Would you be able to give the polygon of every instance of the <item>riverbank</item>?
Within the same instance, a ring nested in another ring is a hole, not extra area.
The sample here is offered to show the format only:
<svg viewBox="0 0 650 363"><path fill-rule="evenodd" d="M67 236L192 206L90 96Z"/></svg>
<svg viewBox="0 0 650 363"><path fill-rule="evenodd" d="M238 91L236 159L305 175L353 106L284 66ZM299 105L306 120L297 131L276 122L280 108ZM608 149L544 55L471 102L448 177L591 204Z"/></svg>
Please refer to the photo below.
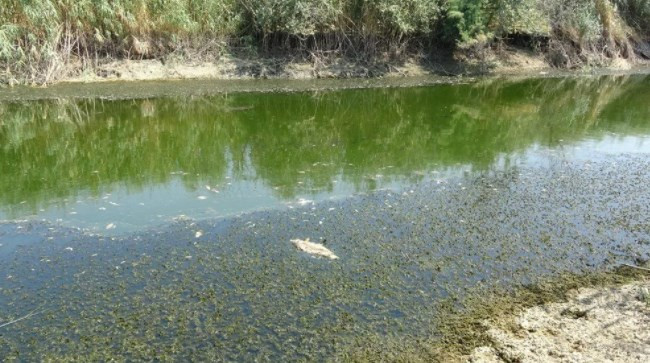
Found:
<svg viewBox="0 0 650 363"><path fill-rule="evenodd" d="M157 97L199 97L220 94L310 92L355 89L407 88L445 84L451 85L474 84L478 85L494 82L513 82L538 79L558 79L562 78L592 82L599 78L607 76L630 77L650 74L650 64L638 63L632 67L606 68L596 68L576 70L567 70L547 68L534 68L526 70L494 72L481 75L444 75L428 73L423 69L399 76L395 74L380 77L344 78L297 79L278 77L266 79L246 78L237 79L203 78L166 78L165 72L148 74L149 79L141 80L132 75L123 80L116 77L79 77L47 86L31 86L19 85L11 87L0 87L0 101L24 101L54 99L91 99L95 98L115 100L120 99L139 99ZM135 67L142 70L147 60Z"/></svg>
<svg viewBox="0 0 650 363"><path fill-rule="evenodd" d="M650 332L647 328L650 324L650 280L643 278L642 280L618 286L583 287L568 292L566 301L551 303L528 308L518 313L512 313L500 320L485 321L486 337L491 344L474 349L467 362L508 362L569 361L582 362L586 361L643 362L650 360Z"/></svg>
<svg viewBox="0 0 650 363"><path fill-rule="evenodd" d="M95 82L109 80L139 81L146 80L201 79L235 80L250 79L290 79L297 80L398 77L447 76L493 74L526 74L542 71L550 71L554 68L545 60L543 54L510 47L509 51L491 52L491 57L480 62L468 60L460 61L448 54L438 57L405 57L398 60L363 60L343 57L306 59L293 57L261 57L223 56L210 62L198 62L183 58L172 59L165 61L159 59L139 60L123 60L105 61L100 65L83 70L80 65L68 76L62 78L57 82ZM618 70L628 70L632 68L632 63L625 59L614 60L607 68Z"/></svg>
<svg viewBox="0 0 650 363"><path fill-rule="evenodd" d="M42 0L37 2L9 1L0 11L0 84L50 84L79 77L91 78L147 79L273 77L303 78L344 77L375 77L390 74L417 74L420 66L428 72L483 74L503 66L509 70L549 65L562 69L578 69L615 66L622 60L650 59L650 4L636 0L552 0L501 1L449 0L368 1L362 0L273 0L262 2L243 0L227 0L175 1L170 4L144 0L132 2L95 1L85 2ZM526 49L528 59L520 62L510 53L513 48Z"/></svg>
<svg viewBox="0 0 650 363"><path fill-rule="evenodd" d="M448 54L438 57L409 57L393 61L364 61L341 57L326 60L318 59L313 61L292 57L247 57L223 56L211 61L198 61L190 58L150 59L103 59L90 65L72 61L68 66L69 70L60 77L41 84L32 82L32 86L74 83L95 83L112 81L221 80L262 80L371 79L423 78L423 82L434 77L440 82L453 82L459 77L498 76L535 76L552 74L565 75L569 74L610 73L643 73L650 69L650 60L639 58L630 59L620 58L607 59L597 65L572 69L555 67L548 59L546 54L523 48L507 47L498 51L488 51L480 61L476 59L467 59L459 60ZM17 81L9 81L12 86ZM264 87L260 85L262 92Z"/></svg>
<svg viewBox="0 0 650 363"><path fill-rule="evenodd" d="M461 303L462 307L459 311L457 301L441 307L437 321L438 331L436 337L428 340L407 340L376 338L360 343L340 361L370 362L377 356L390 357L390 361L427 362L431 361L475 363L559 361L584 361L645 362L650 355L649 332L642 328L648 324L650 317L649 272L643 269L650 265L646 262L639 268L623 265L612 270L582 274L563 274L529 285L510 290L494 290L480 294L474 294Z"/></svg>

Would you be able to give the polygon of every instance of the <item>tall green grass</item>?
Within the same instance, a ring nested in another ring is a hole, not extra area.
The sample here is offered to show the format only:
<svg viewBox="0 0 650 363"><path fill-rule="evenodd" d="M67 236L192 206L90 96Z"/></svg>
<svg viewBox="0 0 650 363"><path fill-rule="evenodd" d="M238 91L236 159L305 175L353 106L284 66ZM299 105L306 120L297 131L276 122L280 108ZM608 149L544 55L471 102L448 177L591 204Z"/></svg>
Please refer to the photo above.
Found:
<svg viewBox="0 0 650 363"><path fill-rule="evenodd" d="M72 71L90 67L99 60L114 58L155 58L177 53L187 56L217 57L226 49L248 49L270 53L309 55L333 53L338 56L351 56L365 59L416 52L425 52L442 47L485 47L515 35L523 35L556 41L554 49L577 48L575 52L607 50L610 58L619 50L629 56L627 39L646 39L650 33L650 0L3 0L0 9L0 83L12 80L44 82L60 77Z"/></svg>

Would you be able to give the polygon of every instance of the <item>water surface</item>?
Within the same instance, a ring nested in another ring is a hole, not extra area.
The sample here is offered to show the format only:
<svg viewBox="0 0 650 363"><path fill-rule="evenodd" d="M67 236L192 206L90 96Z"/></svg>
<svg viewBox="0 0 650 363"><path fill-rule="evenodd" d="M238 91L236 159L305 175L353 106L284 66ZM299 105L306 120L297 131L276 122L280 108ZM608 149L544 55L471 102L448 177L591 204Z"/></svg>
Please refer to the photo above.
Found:
<svg viewBox="0 0 650 363"><path fill-rule="evenodd" d="M566 272L585 274L650 259L650 194L646 188L650 175L650 76L631 76L482 81L470 84L306 92L210 94L128 99L70 98L0 102L0 249L0 359L48 361L171 360L227 361L348 360L358 354L375 359L415 346L424 358L430 350L426 342L440 338L436 325L442 311L461 309L469 297L538 282ZM313 258L293 248L291 238L308 238L323 243L341 258L335 261Z"/></svg>
<svg viewBox="0 0 650 363"><path fill-rule="evenodd" d="M402 88L283 93L245 93L124 100L70 99L0 103L0 219L41 219L98 232L113 234L147 229L183 216L197 219L216 218L269 208L281 208L387 188L398 190L419 181L505 169L515 166L544 163L548 153L559 153L567 159L595 157L595 153L645 152L650 150L648 121L650 85L648 75L514 81L495 80L469 84Z"/></svg>

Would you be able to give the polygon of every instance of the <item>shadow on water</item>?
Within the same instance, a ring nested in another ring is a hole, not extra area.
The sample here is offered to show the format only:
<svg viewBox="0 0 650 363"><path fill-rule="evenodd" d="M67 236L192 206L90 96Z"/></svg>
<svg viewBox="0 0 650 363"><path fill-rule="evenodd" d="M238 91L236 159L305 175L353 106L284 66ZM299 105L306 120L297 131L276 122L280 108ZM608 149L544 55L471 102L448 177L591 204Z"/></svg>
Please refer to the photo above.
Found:
<svg viewBox="0 0 650 363"><path fill-rule="evenodd" d="M156 213L177 216L213 200L216 211L258 210L235 218L180 220L157 228L151 226L117 236L104 236L37 222L0 222L0 325L34 311L38 314L0 329L0 356L19 359L168 359L239 360L322 359L336 356L364 337L423 339L433 336L440 303L461 305L466 295L483 293L497 286L516 286L564 272L586 273L650 256L650 196L643 186L650 177L649 158L643 142L650 133L650 78L634 76L485 82L470 85L284 94L243 94L137 100L66 100L0 104L0 204L10 218L32 214L72 220L76 227L105 212L138 219L129 213L148 195L172 202L155 205ZM299 237L322 242L341 258L335 261L315 259L296 251L288 240ZM300 197L352 197L293 204L292 208L257 210ZM92 215L74 219L82 204L92 204Z"/></svg>

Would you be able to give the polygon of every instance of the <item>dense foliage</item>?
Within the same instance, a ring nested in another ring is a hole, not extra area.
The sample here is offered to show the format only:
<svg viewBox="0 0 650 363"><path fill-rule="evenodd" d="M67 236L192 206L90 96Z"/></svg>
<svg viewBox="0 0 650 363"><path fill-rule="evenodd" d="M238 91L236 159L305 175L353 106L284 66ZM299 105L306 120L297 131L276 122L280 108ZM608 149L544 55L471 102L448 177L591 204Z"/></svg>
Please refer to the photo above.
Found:
<svg viewBox="0 0 650 363"><path fill-rule="evenodd" d="M644 41L650 36L650 0L3 0L0 9L0 76L3 80L13 74L30 74L40 80L54 78L74 60L85 65L98 59L120 57L159 57L175 52L201 51L205 54L217 55L225 49L235 47L266 51L274 50L283 52L332 51L342 55L374 57L410 47L420 51L442 47L486 45L514 36L526 36L553 42L549 48L556 51L556 55L570 59L571 52L592 51L606 51L609 57L616 55L630 56L629 40Z"/></svg>

